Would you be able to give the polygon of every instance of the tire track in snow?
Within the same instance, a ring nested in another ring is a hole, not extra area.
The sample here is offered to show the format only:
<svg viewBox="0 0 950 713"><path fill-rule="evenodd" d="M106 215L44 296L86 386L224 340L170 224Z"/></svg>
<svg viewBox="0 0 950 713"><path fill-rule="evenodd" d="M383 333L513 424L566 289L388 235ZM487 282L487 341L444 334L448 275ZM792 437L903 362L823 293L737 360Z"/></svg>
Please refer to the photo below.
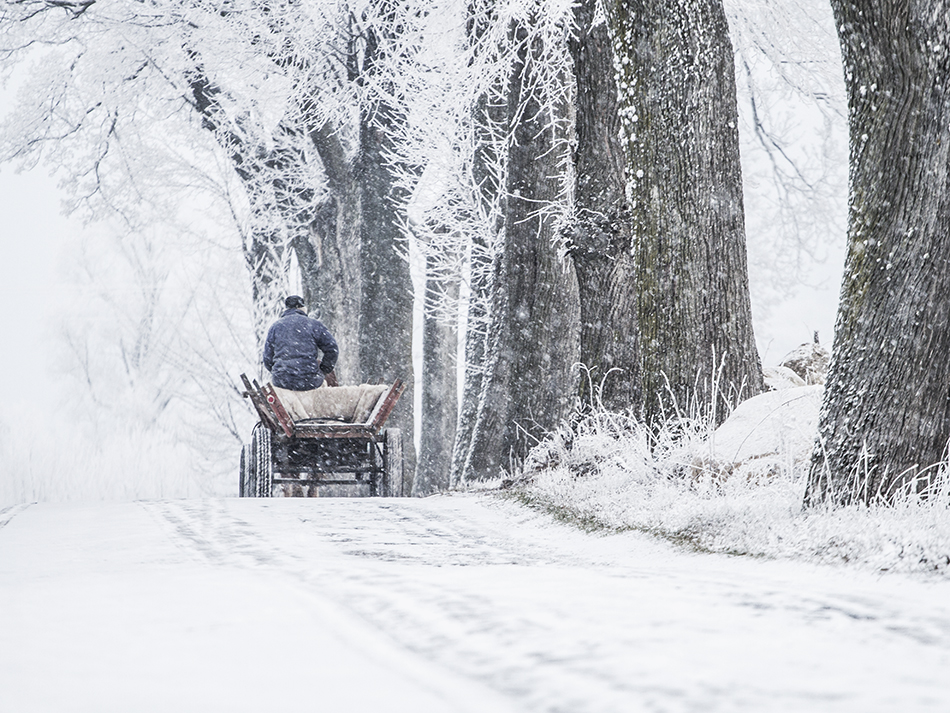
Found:
<svg viewBox="0 0 950 713"><path fill-rule="evenodd" d="M896 602L842 592L810 592L796 586L779 590L772 581L728 580L696 574L670 576L663 567L638 568L627 563L581 561L576 552L561 553L557 547L543 551L533 544L526 549L491 546L492 536L509 546L510 541L496 533L471 540L463 519L429 522L430 513L417 513L412 529L441 533L434 559L445 559L445 550L463 549L453 560L459 564L510 563L525 566L579 568L579 576L593 575L608 592L585 592L566 608L558 604L556 596L516 612L506 612L500 598L461 596L450 587L434 590L408 580L388 589L406 596L373 596L386 589L367 582L362 595L352 597L353 606L381 628L388 629L409 648L446 659L471 675L482 676L512 693L521 690L539 710L625 710L632 699L657 710L706 710L734 699L736 693L731 686L706 681L689 692L676 685L656 685L634 676L621 663L623 651L660 644L671 635L662 631L663 625L642 627L625 635L621 630L629 616L617 602L637 597L637 586L615 586L617 579L675 588L695 587L700 593L696 597L680 596L683 606L702 608L706 596L720 597L725 605L789 619L794 626L866 629L867 640L898 637L926 644L921 653L946 657L950 635L948 616L907 616ZM387 546L372 528L346 534L347 552L386 560L413 559L403 543ZM841 696L833 689L823 693L786 694L785 706L820 709ZM690 627L695 631L712 630L711 657L716 655L716 641L730 638L729 625L716 623L708 607L706 620L698 616ZM750 709L774 707L782 698L756 686L755 681L745 681ZM682 611L665 621L671 632L681 628ZM488 544L488 558L469 543ZM429 602L426 614L418 612L418 602ZM464 643L480 639L484 645L466 647ZM663 601L647 600L662 612ZM585 606L600 607L600 612L584 612ZM570 586L570 575L555 581ZM744 560L747 569L757 567L755 562ZM860 703L857 710L875 710ZM762 639L753 632L753 644Z"/></svg>
<svg viewBox="0 0 950 713"><path fill-rule="evenodd" d="M27 503L25 504L19 504L0 510L0 529L4 528L12 519L24 511L32 505L32 503Z"/></svg>
<svg viewBox="0 0 950 713"><path fill-rule="evenodd" d="M182 547L214 564L258 568L287 577L355 613L405 649L518 700L530 710L581 713L586 711L789 710L893 711L894 701L875 691L879 676L851 670L855 683L847 696L837 689L836 678L822 677L822 656L848 637L911 657L923 657L950 662L950 611L906 613L897 600L850 591L806 587L758 571L762 563L718 557L678 555L682 562L644 561L601 546L610 540L536 522L513 509L491 517L453 506L453 498L425 501L372 500L324 502L182 501L150 505L167 523ZM815 681L797 688L781 681L757 647L786 660L786 666ZM776 622L785 628L778 635L819 650L817 654L773 651L768 641ZM939 687L919 693L932 705L907 705L904 710L946 710L950 691ZM722 656L732 638L744 649ZM754 574L738 578L732 568Z"/></svg>
<svg viewBox="0 0 950 713"><path fill-rule="evenodd" d="M190 501L141 501L141 505L159 521L165 524L172 538L183 551L195 553L201 558L218 565L285 567L289 564L271 544L265 542L253 527L230 511L225 500L194 500Z"/></svg>
<svg viewBox="0 0 950 713"><path fill-rule="evenodd" d="M174 501L148 505L168 522L180 545L216 565L263 566L289 576L352 611L406 649L455 672L480 681L539 710L585 711L584 700L569 692L586 690L599 680L593 700L603 700L606 693L629 695L631 690L624 678L608 675L585 663L597 644L579 640L568 653L554 654L546 632L558 632L557 622L567 620L546 611L510 613L498 607L497 599L469 588L413 575L421 568L456 570L474 567L508 568L563 565L565 557L528 542L514 542L500 532L484 532L484 524L378 501L366 501L354 507L363 517L298 517L283 523L284 529L299 537L296 548L289 548L230 512L228 501ZM316 540L329 544L339 554L333 558L309 559L303 551ZM551 677L559 680L551 695ZM353 506L336 508L354 512ZM554 698L569 706L563 709Z"/></svg>

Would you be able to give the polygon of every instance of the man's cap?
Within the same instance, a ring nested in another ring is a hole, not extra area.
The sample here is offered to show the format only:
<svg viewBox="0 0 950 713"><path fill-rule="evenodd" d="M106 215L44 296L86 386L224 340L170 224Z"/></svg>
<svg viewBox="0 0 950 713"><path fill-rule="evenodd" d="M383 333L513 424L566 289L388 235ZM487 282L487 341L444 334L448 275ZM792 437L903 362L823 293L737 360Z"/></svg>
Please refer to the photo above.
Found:
<svg viewBox="0 0 950 713"><path fill-rule="evenodd" d="M285 300L285 304L286 308L291 309L295 308L298 309L303 308L305 304L303 298L299 296L295 295L290 295Z"/></svg>

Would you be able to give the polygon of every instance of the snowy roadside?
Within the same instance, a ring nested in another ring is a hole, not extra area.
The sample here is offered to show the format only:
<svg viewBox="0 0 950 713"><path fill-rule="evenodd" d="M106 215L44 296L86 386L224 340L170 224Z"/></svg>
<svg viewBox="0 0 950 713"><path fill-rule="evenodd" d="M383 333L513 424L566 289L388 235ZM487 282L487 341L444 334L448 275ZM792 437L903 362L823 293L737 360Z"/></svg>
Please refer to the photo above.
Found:
<svg viewBox="0 0 950 713"><path fill-rule="evenodd" d="M726 422L712 432L698 419L671 425L651 446L642 425L613 414L594 413L566 436L558 433L531 454L525 474L508 496L586 527L642 531L705 551L840 564L877 572L898 572L950 580L950 481L945 470L937 480L929 500L906 494L891 505L801 508L822 393L822 386L803 386L765 393L741 403Z"/></svg>
<svg viewBox="0 0 950 713"><path fill-rule="evenodd" d="M418 499L231 499L100 504L38 504L17 511L0 533L0 711L258 711L262 710L447 711L791 711L946 711L950 705L950 583L784 562L691 553L637 533L589 534L490 495L469 494Z"/></svg>

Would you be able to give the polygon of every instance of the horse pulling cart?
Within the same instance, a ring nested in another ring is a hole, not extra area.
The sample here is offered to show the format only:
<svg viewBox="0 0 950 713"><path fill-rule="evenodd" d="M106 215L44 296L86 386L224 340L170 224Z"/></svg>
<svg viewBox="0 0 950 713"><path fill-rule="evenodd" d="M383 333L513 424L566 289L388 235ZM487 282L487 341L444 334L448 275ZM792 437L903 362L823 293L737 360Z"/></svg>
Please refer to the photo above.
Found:
<svg viewBox="0 0 950 713"><path fill-rule="evenodd" d="M240 497L315 496L322 490L335 494L382 496L405 496L400 428L383 428L405 387L398 379L389 388L381 387L374 402L365 404L368 416L354 412L355 422L344 420L338 411L325 418L311 418L294 421L270 384L261 385L242 374L246 398L250 399L261 420L253 428L251 442L241 448ZM358 387L324 387L330 397Z"/></svg>

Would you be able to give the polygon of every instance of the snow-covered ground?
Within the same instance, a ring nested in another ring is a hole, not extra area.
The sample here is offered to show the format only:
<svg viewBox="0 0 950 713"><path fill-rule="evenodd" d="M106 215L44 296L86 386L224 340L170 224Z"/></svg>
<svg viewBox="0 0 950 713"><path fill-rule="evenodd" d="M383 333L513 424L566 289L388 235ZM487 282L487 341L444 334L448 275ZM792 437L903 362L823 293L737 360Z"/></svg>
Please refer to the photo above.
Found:
<svg viewBox="0 0 950 713"><path fill-rule="evenodd" d="M0 513L0 710L22 713L54 711L415 711L609 711L901 712L950 711L950 583L793 562L692 553L635 533L590 535L486 494L461 494L423 499L196 500L16 506Z"/></svg>

